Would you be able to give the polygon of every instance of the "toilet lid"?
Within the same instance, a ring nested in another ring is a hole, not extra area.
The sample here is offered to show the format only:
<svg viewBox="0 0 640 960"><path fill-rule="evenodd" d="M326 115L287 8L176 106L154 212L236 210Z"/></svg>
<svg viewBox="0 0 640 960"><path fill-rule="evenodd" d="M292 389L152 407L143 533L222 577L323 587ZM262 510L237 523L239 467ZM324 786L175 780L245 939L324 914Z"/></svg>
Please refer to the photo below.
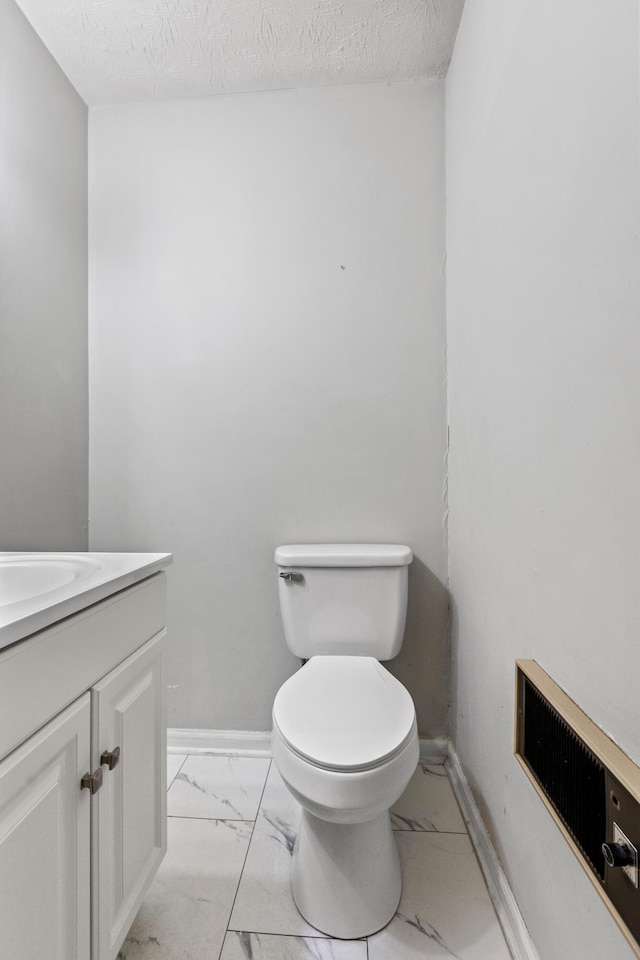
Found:
<svg viewBox="0 0 640 960"><path fill-rule="evenodd" d="M316 765L335 770L363 770L379 765L400 751L415 734L415 709L410 694L375 658L346 656L315 656L285 683L276 696L273 709L273 723L292 750Z"/></svg>

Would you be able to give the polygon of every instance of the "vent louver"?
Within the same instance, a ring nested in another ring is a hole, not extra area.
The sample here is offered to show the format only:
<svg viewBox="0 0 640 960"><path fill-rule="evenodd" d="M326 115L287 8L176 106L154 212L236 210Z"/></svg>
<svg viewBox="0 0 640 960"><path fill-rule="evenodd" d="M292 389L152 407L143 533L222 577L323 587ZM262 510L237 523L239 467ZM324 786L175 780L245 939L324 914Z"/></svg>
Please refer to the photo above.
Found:
<svg viewBox="0 0 640 960"><path fill-rule="evenodd" d="M529 680L524 676L522 703L523 721L521 755L573 839L600 880L604 881L604 859L602 845L606 827L605 768Z"/></svg>

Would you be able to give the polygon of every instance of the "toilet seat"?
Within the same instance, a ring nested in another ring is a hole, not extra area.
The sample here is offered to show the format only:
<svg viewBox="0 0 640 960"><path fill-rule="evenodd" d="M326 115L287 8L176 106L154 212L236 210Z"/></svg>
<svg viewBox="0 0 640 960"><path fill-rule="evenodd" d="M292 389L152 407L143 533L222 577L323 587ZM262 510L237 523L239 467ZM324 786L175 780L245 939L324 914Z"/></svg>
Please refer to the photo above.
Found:
<svg viewBox="0 0 640 960"><path fill-rule="evenodd" d="M275 699L273 710L273 723L279 737L294 754L316 767L337 772L353 772L370 770L388 762L401 753L416 736L415 708L410 695L401 683L373 657L345 656L315 656L282 686Z"/></svg>

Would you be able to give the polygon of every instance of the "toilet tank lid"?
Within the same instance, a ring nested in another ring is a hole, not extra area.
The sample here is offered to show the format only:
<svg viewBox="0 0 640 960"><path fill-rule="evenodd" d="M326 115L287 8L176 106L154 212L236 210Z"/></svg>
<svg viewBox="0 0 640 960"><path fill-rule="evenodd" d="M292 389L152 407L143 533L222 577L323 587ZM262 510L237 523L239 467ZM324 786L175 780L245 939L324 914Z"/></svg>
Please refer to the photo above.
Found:
<svg viewBox="0 0 640 960"><path fill-rule="evenodd" d="M408 546L399 544L347 543L326 543L324 544L292 544L279 546L275 552L275 563L280 566L317 567L349 567L402 566L410 564L413 558L412 550Z"/></svg>

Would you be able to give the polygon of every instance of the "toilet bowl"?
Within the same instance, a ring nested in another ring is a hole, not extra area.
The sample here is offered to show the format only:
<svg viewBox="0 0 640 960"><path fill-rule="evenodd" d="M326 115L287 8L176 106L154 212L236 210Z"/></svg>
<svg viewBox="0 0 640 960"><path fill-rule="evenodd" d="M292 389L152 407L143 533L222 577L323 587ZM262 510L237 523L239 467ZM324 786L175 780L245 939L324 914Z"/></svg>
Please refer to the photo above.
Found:
<svg viewBox="0 0 640 960"><path fill-rule="evenodd" d="M285 784L302 808L301 823L292 857L291 886L297 909L310 924L333 938L356 939L377 932L394 917L401 895L401 868L389 813L415 771L420 753L414 704L407 690L377 659L395 656L401 645L406 609L406 569L412 555L408 547L341 544L283 547L276 551L287 644L309 661L281 686L273 706L272 758Z"/></svg>
<svg viewBox="0 0 640 960"><path fill-rule="evenodd" d="M281 688L274 702L272 756L285 784L304 809L293 858L291 883L294 900L301 914L316 928L334 937L351 939L369 935L384 927L395 914L401 895L400 863L388 811L403 792L418 763L418 737L413 701L404 687L375 659L368 657L315 656Z"/></svg>

